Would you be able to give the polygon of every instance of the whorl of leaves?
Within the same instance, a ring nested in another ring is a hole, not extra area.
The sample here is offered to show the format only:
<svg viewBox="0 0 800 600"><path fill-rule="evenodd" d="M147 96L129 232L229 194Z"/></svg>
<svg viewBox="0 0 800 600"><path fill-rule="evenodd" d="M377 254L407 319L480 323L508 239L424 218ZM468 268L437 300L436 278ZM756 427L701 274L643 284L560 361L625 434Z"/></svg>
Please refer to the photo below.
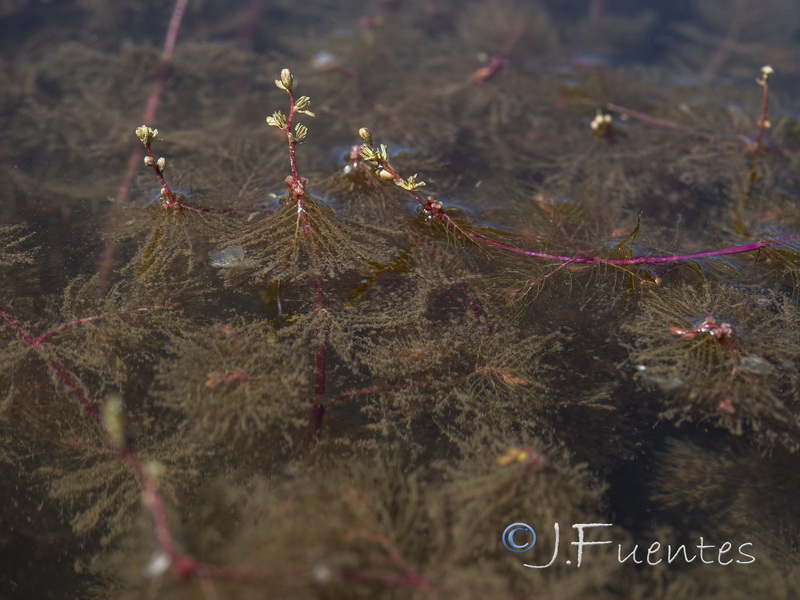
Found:
<svg viewBox="0 0 800 600"><path fill-rule="evenodd" d="M260 450L265 456L291 447L304 440L303 434L308 423L309 400L313 392L311 382L313 372L307 354L295 341L276 336L267 323L245 323L235 321L227 325L214 325L196 331L172 350L175 357L161 364L155 385L161 406L179 414L179 428L188 436L209 441L216 445L236 446L237 442L253 442L258 440L265 446Z"/></svg>
<svg viewBox="0 0 800 600"><path fill-rule="evenodd" d="M332 208L319 199L306 195L301 206L289 201L288 197L281 199L281 205L275 213L258 220L223 245L239 245L245 250L245 260L237 267L226 270L226 276L234 285L243 281L261 283L274 279L296 279L319 275L331 277L375 261L390 261L391 253L384 238L377 234L377 229L337 219Z"/></svg>
<svg viewBox="0 0 800 600"><path fill-rule="evenodd" d="M708 420L736 434L746 433L763 447L782 446L793 451L800 447L800 385L800 321L795 308L788 298L767 293L741 290L712 280L695 285L684 285L655 290L642 300L640 310L632 315L622 329L631 336L630 349L631 366L642 385L659 388L664 395L664 414L677 420ZM691 332L708 326L710 317L718 325L730 325L730 333Z"/></svg>

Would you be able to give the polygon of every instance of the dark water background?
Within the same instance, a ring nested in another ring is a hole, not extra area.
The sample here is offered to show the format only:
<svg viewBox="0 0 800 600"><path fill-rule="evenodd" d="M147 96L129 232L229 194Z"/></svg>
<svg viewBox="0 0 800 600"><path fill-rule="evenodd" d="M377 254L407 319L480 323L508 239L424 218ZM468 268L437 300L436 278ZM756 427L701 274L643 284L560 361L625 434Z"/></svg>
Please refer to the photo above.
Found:
<svg viewBox="0 0 800 600"><path fill-rule="evenodd" d="M170 61L162 57L172 2L32 1L0 2L0 305L4 323L0 333L0 598L797 598L800 592L797 454L800 438L798 193L800 6L791 0L698 2L449 0L188 2ZM298 116L310 133L296 151L310 194L301 212L285 195L289 164L285 134L265 125L265 117L290 108L274 80L290 67L297 95L309 95L315 116ZM368 127L404 177L417 173L459 226L447 226L356 156L360 127ZM167 211L135 130L156 94L154 154L167 160L164 177L192 210ZM575 258L681 255L763 241L781 240L758 252L644 265L585 265ZM170 558L143 496L150 482L159 489L177 549ZM500 542L504 528L515 521L529 523L539 536L532 551L513 555ZM587 532L587 540L613 542L586 548L577 569L575 523L612 523ZM769 122L757 147L764 89L756 80L769 64ZM546 564L554 551L554 523L560 523L561 549L551 568L527 570L522 563ZM541 259L503 250L483 240L574 260ZM665 548L684 544L696 559L667 562ZM180 555L202 564L182 579L173 571ZM611 120L599 131L590 124L606 114ZM108 416L119 401L123 417Z"/></svg>

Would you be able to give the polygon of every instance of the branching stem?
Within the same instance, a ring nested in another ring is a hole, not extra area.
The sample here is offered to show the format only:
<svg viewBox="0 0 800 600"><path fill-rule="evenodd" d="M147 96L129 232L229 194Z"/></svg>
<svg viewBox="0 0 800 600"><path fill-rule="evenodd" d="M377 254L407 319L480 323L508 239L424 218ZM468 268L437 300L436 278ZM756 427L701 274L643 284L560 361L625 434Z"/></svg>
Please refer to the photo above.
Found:
<svg viewBox="0 0 800 600"><path fill-rule="evenodd" d="M83 389L61 363L54 359L44 356L44 360L53 371L61 382L65 385L79 404L95 423L102 425L102 419L98 406L87 397ZM14 330L16 334L32 348L38 352L43 352L42 338L36 338L6 310L0 307L0 317Z"/></svg>
<svg viewBox="0 0 800 600"><path fill-rule="evenodd" d="M743 245L699 252L658 256L636 256L620 259L600 257L586 252L575 256L569 256L531 250L505 243L465 228L450 217L443 205L433 196L423 196L418 190L424 183L416 182L414 177L406 179L384 158L388 155L384 146L379 152L375 150L370 133L363 128L359 134L365 142L362 148L362 154L366 160L373 162L382 178L391 179L410 193L419 204L427 217L440 222L446 227L477 243L537 259L548 260L566 264L605 265L625 266L654 264L677 263L721 256L747 253L800 242L800 236L793 236L772 240L761 240ZM765 111L762 116L761 133L769 127ZM760 148L761 135L757 139Z"/></svg>
<svg viewBox="0 0 800 600"><path fill-rule="evenodd" d="M288 117L277 111L265 120L268 125L279 128L286 133L290 161L291 175L285 179L289 194L297 209L297 229L302 232L305 242L312 246L314 241L314 234L308 213L310 197L307 190L308 180L300 176L297 163L296 148L307 136L307 127L295 123L295 118L299 113L314 117L314 113L307 109L311 100L304 95L296 99L293 88L294 80L290 69L282 69L279 79L275 80L276 86L288 94L290 105ZM314 399L311 404L311 428L308 439L309 444L315 443L321 430L326 408L324 400L326 388L326 364L327 352L323 327L320 321L316 330L317 345L315 352L314 380L315 384ZM314 311L318 317L323 317L325 312L323 279L321 273L319 254L311 252L316 274L314 288Z"/></svg>
<svg viewBox="0 0 800 600"><path fill-rule="evenodd" d="M162 194L165 199L163 203L164 207L170 209L177 210L180 204L176 196L166 181L149 144L146 144L146 149L148 156L151 160L151 166L158 180L162 187Z"/></svg>
<svg viewBox="0 0 800 600"><path fill-rule="evenodd" d="M151 93L147 101L142 121L146 123L154 122L161 98L171 71L172 59L178 34L185 12L189 0L177 0L171 16L162 52L159 61L160 67ZM140 160L138 150L133 150L130 154L126 169L112 205L109 220L113 227L122 220L121 206L127 201L134 175ZM116 243L107 243L101 260L100 273L100 279L106 288L112 272L116 248Z"/></svg>

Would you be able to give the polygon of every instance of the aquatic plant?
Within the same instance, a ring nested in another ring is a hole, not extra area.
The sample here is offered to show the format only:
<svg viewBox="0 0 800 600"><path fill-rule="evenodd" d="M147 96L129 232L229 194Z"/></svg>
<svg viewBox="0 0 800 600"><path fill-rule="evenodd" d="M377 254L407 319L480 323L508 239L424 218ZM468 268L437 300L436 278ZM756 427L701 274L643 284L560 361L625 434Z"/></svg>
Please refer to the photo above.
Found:
<svg viewBox="0 0 800 600"><path fill-rule="evenodd" d="M98 142L96 161L123 174L116 200L99 210L85 258L75 249L53 270L48 250L60 228L13 225L0 229L0 268L10 285L1 300L0 465L12 498L0 516L15 526L8 548L34 544L39 553L13 576L20 586L50 553L64 557L63 589L82 597L262 597L265 591L292 597L604 598L710 592L735 594L741 574L704 586L700 564L653 570L628 568L612 547L595 550L579 570L562 559L548 569L527 569L523 561L545 563L557 537L552 524L613 522L614 543L630 547L655 530L672 544L701 532L722 541L745 533L741 514L754 515L757 563L770 566L749 576L751 587L789 598L800 585L790 559L799 528L790 514L782 526L769 523L772 511L788 512L791 485L768 507L740 490L753 480L757 490L769 490L797 466L800 339L795 286L799 265L793 119L770 107L771 70L763 69L758 84L718 90L670 86L662 93L637 74L577 60L558 69L528 68L527 52L558 55L559 25L545 9L518 21L516 7L440 5L421 22L387 4L385 15L362 19L358 35L330 41L331 57L317 57L318 71L289 69L224 46L174 46L187 3L176 3L160 62L148 49L149 101L164 108L156 130L155 109L129 124L139 142L135 160L142 177L125 174L126 143ZM520 561L499 542L505 526L519 520L536 523L539 545ZM580 27L603 38L615 25L596 4ZM446 72L440 66L475 49L478 39L489 48L483 61ZM728 94L745 100L750 122L717 110ZM264 99L277 88L289 105L265 118ZM90 145L76 132L77 172L85 174ZM209 76L224 80L224 102L194 58L207 53ZM7 189L21 193L29 183L10 174ZM415 60L422 61L407 80L397 76ZM77 211L77 198L67 194L63 205ZM258 41L248 20L248 45ZM409 53L390 51L400 39ZM44 99L60 95L47 85Z"/></svg>
<svg viewBox="0 0 800 600"><path fill-rule="evenodd" d="M798 371L796 362L800 337L795 310L786 298L739 290L720 283L701 282L655 293L642 302L643 308L636 320L624 326L625 331L632 334L631 361L641 382L661 388L673 406L664 413L679 420L691 419L710 420L740 436L746 427L768 448L781 445L796 452L800 440L800 413L797 405Z"/></svg>

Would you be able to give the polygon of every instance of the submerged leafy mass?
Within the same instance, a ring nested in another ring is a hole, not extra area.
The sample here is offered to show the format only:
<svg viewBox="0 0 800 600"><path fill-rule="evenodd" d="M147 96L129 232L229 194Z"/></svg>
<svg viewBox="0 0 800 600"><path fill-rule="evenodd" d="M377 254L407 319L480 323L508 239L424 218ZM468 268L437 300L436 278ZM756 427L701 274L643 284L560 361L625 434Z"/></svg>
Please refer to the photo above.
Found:
<svg viewBox="0 0 800 600"><path fill-rule="evenodd" d="M800 127L786 82L798 63L796 7L770 0L777 22L750 2L704 1L692 21L637 8L628 14L604 2L384 2L319 2L317 6L277 0L261 16L209 1L175 14L162 57L147 44L164 9L65 2L47 9L79 30L76 36L42 18L40 3L12 3L22 22L42 23L42 31L0 39L6 53L0 79L0 278L0 478L3 482L0 596L26 598L263 598L265 593L292 598L794 598L800 593L796 472L800 458L800 178ZM663 548L709 541L715 560L644 563L624 555L647 559L654 535ZM538 537L531 552L511 553L502 545L503 530L514 522L530 523ZM608 523L586 537L609 545L586 545L580 570L575 565L575 523ZM723 565L721 547L747 544L757 563ZM651 40L662 40L648 62L633 62ZM135 128L141 142L129 162L142 172L124 171ZM150 92L148 121L139 126L141 105ZM560 530L559 560L539 570L551 557ZM183 18L190 34L170 39ZM125 25L127 43L108 36Z"/></svg>
<svg viewBox="0 0 800 600"><path fill-rule="evenodd" d="M795 305L788 298L771 294L762 290L744 290L720 283L705 281L652 292L642 299L642 309L635 321L625 325L623 330L632 339L631 360L642 384L662 390L667 407L664 414L670 418L710 420L740 436L746 429L767 448L779 444L795 452L800 446L800 343L800 323Z"/></svg>

